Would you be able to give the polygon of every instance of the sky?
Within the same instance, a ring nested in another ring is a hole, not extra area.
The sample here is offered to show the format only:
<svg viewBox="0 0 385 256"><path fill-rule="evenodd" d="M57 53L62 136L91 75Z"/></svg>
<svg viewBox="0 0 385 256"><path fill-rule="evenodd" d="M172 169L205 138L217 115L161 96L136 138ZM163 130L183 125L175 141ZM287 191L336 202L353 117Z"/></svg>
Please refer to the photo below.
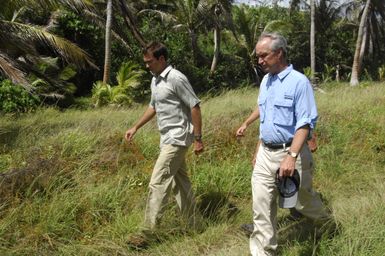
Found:
<svg viewBox="0 0 385 256"><path fill-rule="evenodd" d="M243 3L248 4L252 6L256 6L257 4L264 3L270 3L273 1L263 0L234 0L234 3ZM279 5L284 6L288 6L289 0L280 0L279 3Z"/></svg>

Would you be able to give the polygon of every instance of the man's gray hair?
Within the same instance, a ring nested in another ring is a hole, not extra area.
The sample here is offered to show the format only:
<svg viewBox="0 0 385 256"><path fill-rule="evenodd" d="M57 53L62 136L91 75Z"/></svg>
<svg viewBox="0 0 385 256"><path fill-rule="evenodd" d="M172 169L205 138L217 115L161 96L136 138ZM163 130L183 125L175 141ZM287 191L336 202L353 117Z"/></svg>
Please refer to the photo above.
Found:
<svg viewBox="0 0 385 256"><path fill-rule="evenodd" d="M271 49L273 51L275 51L279 49L282 49L283 53L283 55L286 59L287 53L287 39L280 34L275 32L263 32L260 36L258 40L258 42L259 42L265 38L269 38L272 40Z"/></svg>

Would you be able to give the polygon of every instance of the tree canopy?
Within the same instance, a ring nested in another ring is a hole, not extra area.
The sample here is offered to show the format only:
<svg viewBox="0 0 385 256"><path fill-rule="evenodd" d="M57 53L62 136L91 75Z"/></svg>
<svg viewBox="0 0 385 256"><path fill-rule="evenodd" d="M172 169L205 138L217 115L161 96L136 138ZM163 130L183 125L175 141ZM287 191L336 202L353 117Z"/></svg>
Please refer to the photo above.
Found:
<svg viewBox="0 0 385 256"><path fill-rule="evenodd" d="M278 31L284 34L289 42L289 58L296 68L309 76L308 70L312 62L319 80L324 81L357 79L379 79L383 78L385 46L381 43L385 40L385 1L375 0L364 1L360 0L346 1L342 4L335 0L314 0L314 13L311 19L311 1L291 1L288 7L280 7L276 1L266 1L261 6L236 5L230 0L182 0L162 1L146 0L136 1L114 0L109 1L77 0L42 0L16 1L4 0L0 12L0 69L3 79L9 78L17 86L21 86L28 92L41 97L61 97L90 95L93 84L102 79L103 71L105 80L117 85L115 78L120 66L129 61L142 67L141 48L149 41L164 41L171 51L170 62L186 74L198 92L216 91L228 88L233 88L248 84L258 84L263 74L253 56L254 46L259 35L264 31ZM143 76L142 85L137 88L138 94L145 96L147 76ZM73 69L72 76L67 76L65 81L60 74L65 70ZM311 20L314 20L313 40L311 40ZM314 53L311 61L311 42ZM365 14L365 6L369 6Z"/></svg>

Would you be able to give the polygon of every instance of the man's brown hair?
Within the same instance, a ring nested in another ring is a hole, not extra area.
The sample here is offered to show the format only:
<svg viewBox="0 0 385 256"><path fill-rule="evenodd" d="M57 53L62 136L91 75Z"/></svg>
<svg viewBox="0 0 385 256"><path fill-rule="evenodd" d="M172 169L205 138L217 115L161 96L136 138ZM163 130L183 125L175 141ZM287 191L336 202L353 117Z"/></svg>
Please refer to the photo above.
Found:
<svg viewBox="0 0 385 256"><path fill-rule="evenodd" d="M143 54L145 54L152 53L155 58L159 60L160 56L164 56L164 57L167 62L168 56L168 51L165 45L159 42L149 42L143 50Z"/></svg>

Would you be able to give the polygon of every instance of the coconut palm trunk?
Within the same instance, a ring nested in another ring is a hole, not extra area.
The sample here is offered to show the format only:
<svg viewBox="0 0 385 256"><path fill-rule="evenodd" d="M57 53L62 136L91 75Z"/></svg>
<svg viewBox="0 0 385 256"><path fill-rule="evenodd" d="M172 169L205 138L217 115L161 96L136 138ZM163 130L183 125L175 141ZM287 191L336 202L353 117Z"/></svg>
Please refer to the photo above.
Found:
<svg viewBox="0 0 385 256"><path fill-rule="evenodd" d="M310 52L311 72L311 80L314 85L315 79L316 69L315 50L315 0L310 0L311 14L311 20L310 39Z"/></svg>
<svg viewBox="0 0 385 256"><path fill-rule="evenodd" d="M120 6L123 16L125 23L132 33L134 37L144 49L147 43L146 42L144 39L144 38L138 29L135 22L134 16L127 6L124 0L119 0Z"/></svg>
<svg viewBox="0 0 385 256"><path fill-rule="evenodd" d="M103 82L104 84L108 84L110 79L110 75L111 57L111 33L112 13L112 0L108 0L107 2L107 6L106 10L107 12L105 35L105 56L104 63Z"/></svg>
<svg viewBox="0 0 385 256"><path fill-rule="evenodd" d="M359 83L359 75L361 70L361 66L363 55L360 54L361 50L364 33L367 25L367 19L371 3L371 0L367 0L364 10L362 14L360 23L357 37L356 46L353 64L352 67L352 71L350 83L351 86L357 86Z"/></svg>
<svg viewBox="0 0 385 256"><path fill-rule="evenodd" d="M220 39L221 41L220 34L220 28L217 24L214 29L214 53L212 62L210 72L211 74L214 73L215 70L217 66L220 54Z"/></svg>
<svg viewBox="0 0 385 256"><path fill-rule="evenodd" d="M206 61L206 59L200 50L199 46L198 45L198 36L195 31L194 31L191 29L189 29L190 41L191 44L194 61L197 65L205 65Z"/></svg>
<svg viewBox="0 0 385 256"><path fill-rule="evenodd" d="M359 67L362 67L362 63L364 56L365 53L367 48L368 36L368 27L364 27L364 28L361 44L359 58Z"/></svg>

